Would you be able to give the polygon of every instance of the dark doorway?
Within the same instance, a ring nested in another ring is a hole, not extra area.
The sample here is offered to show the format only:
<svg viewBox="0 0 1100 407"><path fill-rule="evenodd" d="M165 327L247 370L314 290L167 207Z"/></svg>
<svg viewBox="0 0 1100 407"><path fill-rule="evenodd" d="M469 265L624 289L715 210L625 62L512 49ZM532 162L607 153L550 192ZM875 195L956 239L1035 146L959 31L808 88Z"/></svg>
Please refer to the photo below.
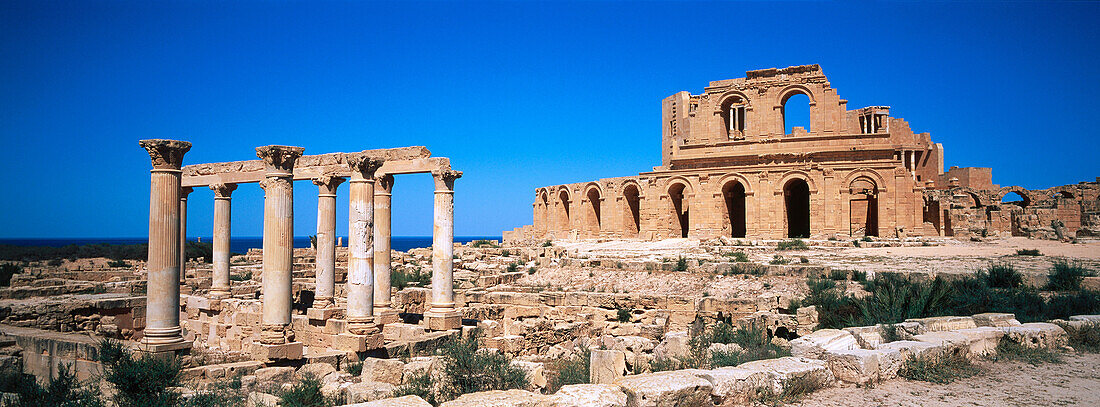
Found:
<svg viewBox="0 0 1100 407"><path fill-rule="evenodd" d="M681 237L687 238L689 230L689 209L685 201L685 184L676 183L671 186L669 190L669 195L673 208L673 214L674 226L679 229Z"/></svg>
<svg viewBox="0 0 1100 407"><path fill-rule="evenodd" d="M636 185L628 185L624 190L624 197L626 201L628 212L628 225L633 227L632 228L627 231L636 235L640 231L640 193Z"/></svg>
<svg viewBox="0 0 1100 407"><path fill-rule="evenodd" d="M799 179L793 179L786 184L784 188L785 203L788 237L793 238L808 238L810 235L810 201L808 184L805 180Z"/></svg>
<svg viewBox="0 0 1100 407"><path fill-rule="evenodd" d="M734 181L726 184L723 188L723 194L731 229L731 237L740 238L746 237L746 207L745 203L746 197L744 186L740 182Z"/></svg>

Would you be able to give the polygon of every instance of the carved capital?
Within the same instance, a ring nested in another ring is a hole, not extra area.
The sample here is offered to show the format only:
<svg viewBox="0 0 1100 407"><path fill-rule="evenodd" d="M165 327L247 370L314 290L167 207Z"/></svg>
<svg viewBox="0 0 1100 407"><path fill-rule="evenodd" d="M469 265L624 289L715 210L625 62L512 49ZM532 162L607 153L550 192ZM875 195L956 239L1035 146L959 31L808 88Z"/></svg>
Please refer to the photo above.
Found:
<svg viewBox="0 0 1100 407"><path fill-rule="evenodd" d="M256 148L256 155L265 163L265 168L268 174L292 174L296 160L301 157L304 151L303 147L286 146L278 145L269 145Z"/></svg>
<svg viewBox="0 0 1100 407"><path fill-rule="evenodd" d="M289 178L275 177L267 177L258 183L261 188L265 191L265 197L275 196L277 195L270 195L276 193L287 195L292 193L292 183Z"/></svg>
<svg viewBox="0 0 1100 407"><path fill-rule="evenodd" d="M376 194L392 194L392 190L394 183L394 177L389 174L376 174L376 181L375 190Z"/></svg>
<svg viewBox="0 0 1100 407"><path fill-rule="evenodd" d="M313 184L318 185L319 195L335 195L337 191L338 186L345 181L345 178L329 174L316 177L312 179Z"/></svg>
<svg viewBox="0 0 1100 407"><path fill-rule="evenodd" d="M181 168L184 155L191 149L191 142L163 139L139 140L139 145L149 153L154 169L165 169L178 170Z"/></svg>
<svg viewBox="0 0 1100 407"><path fill-rule="evenodd" d="M347 157L348 164L352 172L353 176L360 176L365 179L373 179L375 176L375 172L384 164L384 160L361 153L350 153Z"/></svg>
<svg viewBox="0 0 1100 407"><path fill-rule="evenodd" d="M208 187L214 192L216 199L229 199L233 191L237 188L237 184L215 183L217 184L212 184Z"/></svg>
<svg viewBox="0 0 1100 407"><path fill-rule="evenodd" d="M181 200L185 200L187 199L189 194L193 192L193 188L191 187L181 187L180 190L180 198Z"/></svg>
<svg viewBox="0 0 1100 407"><path fill-rule="evenodd" d="M455 180L462 177L463 173L462 172L448 169L445 170L441 169L439 170L433 170L432 173L437 191L438 190L453 190L453 185Z"/></svg>

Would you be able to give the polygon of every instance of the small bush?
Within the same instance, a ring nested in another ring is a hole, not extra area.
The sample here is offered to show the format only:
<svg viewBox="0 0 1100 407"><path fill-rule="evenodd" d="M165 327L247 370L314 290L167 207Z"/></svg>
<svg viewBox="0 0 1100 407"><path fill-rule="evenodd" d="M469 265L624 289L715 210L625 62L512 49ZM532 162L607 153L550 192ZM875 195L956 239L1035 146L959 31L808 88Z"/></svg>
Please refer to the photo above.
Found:
<svg viewBox="0 0 1100 407"><path fill-rule="evenodd" d="M993 360L1012 360L1025 362L1032 365L1038 365L1042 363L1062 363L1060 355L1048 349L1040 347L1036 348L1031 348L1010 340L1002 339L998 344Z"/></svg>
<svg viewBox="0 0 1100 407"><path fill-rule="evenodd" d="M590 377L590 360L591 354L590 350L586 348L582 348L578 354L567 358L562 358L549 364L549 376L547 390L551 393L555 392L565 385L584 384L589 383Z"/></svg>
<svg viewBox="0 0 1100 407"><path fill-rule="evenodd" d="M5 398L0 405L7 407L38 407L42 406L75 407L101 407L105 404L98 398L98 394L90 383L81 383L72 372L71 366L62 363L58 365L57 375L44 386L40 386L33 375L29 375L13 370L0 373L0 392L18 394L18 400Z"/></svg>
<svg viewBox="0 0 1100 407"><path fill-rule="evenodd" d="M1093 352L1093 353L1100 352L1100 322L1089 322L1076 327L1060 324L1067 332L1069 345L1078 351Z"/></svg>
<svg viewBox="0 0 1100 407"><path fill-rule="evenodd" d="M800 263L805 264L809 263L810 261L807 257L803 256L800 256L799 259L800 259Z"/></svg>
<svg viewBox="0 0 1100 407"><path fill-rule="evenodd" d="M1052 269L1048 275L1048 283L1046 288L1049 290L1062 291L1066 291L1079 290L1083 277L1095 275L1078 263L1071 263L1060 259L1053 264Z"/></svg>
<svg viewBox="0 0 1100 407"><path fill-rule="evenodd" d="M509 273L513 273L518 271L518 269L519 265L517 263L513 262L507 266L507 272Z"/></svg>
<svg viewBox="0 0 1100 407"><path fill-rule="evenodd" d="M222 380L211 383L205 390L197 392L190 398L182 402L180 407L217 407L240 406L244 405L246 398L245 394L241 390L241 383L240 376L235 377L227 380Z"/></svg>
<svg viewBox="0 0 1100 407"><path fill-rule="evenodd" d="M1022 285L1023 279L1021 274L1008 264L994 264L989 267L988 271L979 273L980 276L984 277L987 285L993 288L1016 288Z"/></svg>
<svg viewBox="0 0 1100 407"><path fill-rule="evenodd" d="M440 349L443 365L443 376L438 385L438 395L432 397L439 401L449 401L463 394L482 391L497 390L520 389L527 387L528 381L524 371L511 365L511 358L496 351L480 351L478 342L479 332L476 331L467 337L452 339Z"/></svg>
<svg viewBox="0 0 1100 407"><path fill-rule="evenodd" d="M124 260L110 260L107 264L108 267L117 268L128 268L131 266L130 263Z"/></svg>
<svg viewBox="0 0 1100 407"><path fill-rule="evenodd" d="M433 386L433 382L429 371L411 376L400 386L396 387L391 397L400 397L408 395L415 395L425 400L430 404L435 405L439 404Z"/></svg>
<svg viewBox="0 0 1100 407"><path fill-rule="evenodd" d="M653 359L650 363L650 372L659 372L666 371L679 370L683 364L681 361L669 358L662 357Z"/></svg>
<svg viewBox="0 0 1100 407"><path fill-rule="evenodd" d="M430 284L431 280L431 273L423 270L419 267L411 271L395 270L391 272L391 286L400 290L411 286L424 287Z"/></svg>
<svg viewBox="0 0 1100 407"><path fill-rule="evenodd" d="M1042 256L1042 253L1037 249L1019 249L1017 250L1016 251L1016 255L1025 256Z"/></svg>
<svg viewBox="0 0 1100 407"><path fill-rule="evenodd" d="M170 389L180 386L181 364L174 356L164 357L146 353L136 356L120 342L108 339L100 342L98 360L103 366L103 379L115 390L114 401L119 407L169 407L179 402L179 394Z"/></svg>
<svg viewBox="0 0 1100 407"><path fill-rule="evenodd" d="M493 242L493 241L481 239L477 239L479 240L474 240L470 242L470 246L474 248L499 248L500 245Z"/></svg>
<svg viewBox="0 0 1100 407"><path fill-rule="evenodd" d="M953 353L943 355L934 355L930 354L918 357L911 354L897 374L902 377L912 380L923 381L940 384L950 383L957 379L970 377L980 373L981 369L970 361L967 357Z"/></svg>
<svg viewBox="0 0 1100 407"><path fill-rule="evenodd" d="M829 279L836 281L842 281L848 279L847 272L844 270L831 270L828 275Z"/></svg>
<svg viewBox="0 0 1100 407"><path fill-rule="evenodd" d="M248 281L252 280L252 272L249 270L247 270L242 273L238 274L230 274L230 280L239 282Z"/></svg>
<svg viewBox="0 0 1100 407"><path fill-rule="evenodd" d="M899 327L895 324L883 324L879 326L880 334L882 338L885 343L895 342L901 340L901 337L898 331Z"/></svg>
<svg viewBox="0 0 1100 407"><path fill-rule="evenodd" d="M63 259L58 258L54 258L47 261L47 265L53 267L57 267L62 265L63 263Z"/></svg>
<svg viewBox="0 0 1100 407"><path fill-rule="evenodd" d="M501 256L511 256L512 254L510 250L509 250L506 249L501 251Z"/></svg>
<svg viewBox="0 0 1100 407"><path fill-rule="evenodd" d="M863 282L865 282L867 278L867 274L865 271L853 270L852 273L852 281Z"/></svg>
<svg viewBox="0 0 1100 407"><path fill-rule="evenodd" d="M777 250L805 250L809 248L804 241L800 239L792 239L790 240L781 241L777 243Z"/></svg>
<svg viewBox="0 0 1100 407"><path fill-rule="evenodd" d="M737 251L735 252L727 253L726 256L731 257L734 262L749 262L750 260L748 256L745 252L741 251Z"/></svg>
<svg viewBox="0 0 1100 407"><path fill-rule="evenodd" d="M536 267L532 266L527 269L527 274L531 275L535 274L537 270Z"/></svg>
<svg viewBox="0 0 1100 407"><path fill-rule="evenodd" d="M344 364L343 369L346 372L354 376L359 376L362 374L363 366L363 361L355 361L353 362L349 362Z"/></svg>
<svg viewBox="0 0 1100 407"><path fill-rule="evenodd" d="M780 255L776 254L777 255L774 255L773 259L769 261L769 264L776 265L785 265L790 263L790 260Z"/></svg>
<svg viewBox="0 0 1100 407"><path fill-rule="evenodd" d="M553 244L551 240L547 240L543 242L542 241L541 247L551 247Z"/></svg>
<svg viewBox="0 0 1100 407"><path fill-rule="evenodd" d="M616 312L617 312L616 319L619 322L629 322L632 317L632 309L626 308L618 308Z"/></svg>
<svg viewBox="0 0 1100 407"><path fill-rule="evenodd" d="M338 400L325 396L321 391L322 384L319 379L308 374L288 389L279 392L280 407L321 407L334 406Z"/></svg>
<svg viewBox="0 0 1100 407"><path fill-rule="evenodd" d="M687 271L688 267L687 261L684 257L679 257L673 269L675 271Z"/></svg>

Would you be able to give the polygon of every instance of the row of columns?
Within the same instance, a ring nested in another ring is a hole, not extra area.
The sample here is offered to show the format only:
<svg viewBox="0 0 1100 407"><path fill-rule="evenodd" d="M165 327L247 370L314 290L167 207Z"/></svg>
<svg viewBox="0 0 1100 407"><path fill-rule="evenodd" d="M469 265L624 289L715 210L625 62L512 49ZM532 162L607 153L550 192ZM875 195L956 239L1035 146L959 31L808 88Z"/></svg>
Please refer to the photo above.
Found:
<svg viewBox="0 0 1100 407"><path fill-rule="evenodd" d="M392 175L376 174L383 161L363 154L349 154L350 180L347 303L347 333L353 336L377 335L381 324L397 321L397 312L390 307L390 206L393 183ZM184 343L179 322L179 290L185 263L186 196L192 188L181 188L183 156L192 145L183 141L155 139L139 141L152 158L148 270L147 319L144 343L155 351L172 349ZM274 346L293 342L294 336L291 326L293 244L293 167L304 151L301 147L271 145L255 149L265 165L265 177L260 183L265 192L263 247L263 297L260 338L261 344ZM432 173L435 181L432 294L430 309L424 315L428 328L436 331L460 327L461 318L454 305L453 280L453 184L462 172L438 169ZM335 175L322 175L312 180L318 188L316 259L316 294L313 308L335 310L335 259L336 191L346 179ZM212 184L211 188L215 193L212 298L224 298L230 296L229 263L231 196L236 184Z"/></svg>

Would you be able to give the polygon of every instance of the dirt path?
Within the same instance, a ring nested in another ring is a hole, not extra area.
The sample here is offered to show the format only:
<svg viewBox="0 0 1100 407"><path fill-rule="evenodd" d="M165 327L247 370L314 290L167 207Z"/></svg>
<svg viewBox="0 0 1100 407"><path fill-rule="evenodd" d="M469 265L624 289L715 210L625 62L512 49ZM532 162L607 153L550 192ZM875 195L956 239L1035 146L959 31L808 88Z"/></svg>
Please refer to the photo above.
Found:
<svg viewBox="0 0 1100 407"><path fill-rule="evenodd" d="M830 388L813 393L794 406L917 406L922 407L955 406L1100 406L1100 354L1065 355L1063 363L1034 366L1019 362L980 362L988 371L977 376L942 385L898 379L882 383L871 389L851 388Z"/></svg>

